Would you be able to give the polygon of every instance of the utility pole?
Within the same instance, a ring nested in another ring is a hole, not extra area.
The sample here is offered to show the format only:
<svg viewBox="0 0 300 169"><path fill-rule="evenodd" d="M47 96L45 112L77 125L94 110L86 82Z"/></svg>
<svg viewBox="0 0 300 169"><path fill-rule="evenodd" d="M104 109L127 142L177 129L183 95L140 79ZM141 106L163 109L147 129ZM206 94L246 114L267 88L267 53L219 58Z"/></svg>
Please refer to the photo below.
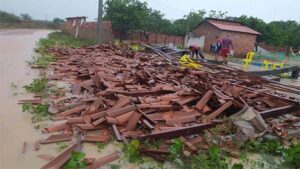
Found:
<svg viewBox="0 0 300 169"><path fill-rule="evenodd" d="M103 42L102 31L102 23L103 7L103 0L99 0L98 8L98 12L97 27L97 40L98 44L101 44Z"/></svg>

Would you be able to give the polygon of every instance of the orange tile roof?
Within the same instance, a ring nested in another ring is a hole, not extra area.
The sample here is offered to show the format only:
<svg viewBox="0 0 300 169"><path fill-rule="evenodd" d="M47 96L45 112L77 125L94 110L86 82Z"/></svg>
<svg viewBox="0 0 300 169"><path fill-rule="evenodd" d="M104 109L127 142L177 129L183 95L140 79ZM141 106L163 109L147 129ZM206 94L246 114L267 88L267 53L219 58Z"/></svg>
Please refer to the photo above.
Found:
<svg viewBox="0 0 300 169"><path fill-rule="evenodd" d="M242 23L232 21L216 19L210 19L212 18L208 19L207 18L207 23L208 22L214 26L221 30L237 32L252 34L258 35L262 34L248 27L241 24Z"/></svg>

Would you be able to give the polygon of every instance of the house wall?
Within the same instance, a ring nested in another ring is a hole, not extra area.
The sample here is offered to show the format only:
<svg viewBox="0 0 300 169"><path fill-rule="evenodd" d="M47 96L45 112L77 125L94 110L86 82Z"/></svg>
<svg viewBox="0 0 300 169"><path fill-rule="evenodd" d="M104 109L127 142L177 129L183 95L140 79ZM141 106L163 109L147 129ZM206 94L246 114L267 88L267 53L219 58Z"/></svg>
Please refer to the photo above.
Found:
<svg viewBox="0 0 300 169"><path fill-rule="evenodd" d="M216 43L216 38L217 36L221 36L221 31L210 24L206 22L204 22L204 23L197 27L193 32L195 35L196 36L200 37L203 36L205 37L205 40L204 45L202 49L203 51L208 52L210 51L210 45Z"/></svg>
<svg viewBox="0 0 300 169"><path fill-rule="evenodd" d="M256 39L256 35L244 33L237 32L225 31L220 30L217 28L206 22L196 28L193 32L196 36L205 36L205 40L204 44L203 51L208 52L210 51L210 45L216 43L216 37L218 36L221 38L225 38L228 34L231 39L232 39L234 50L234 55L244 57L248 52L253 51L255 45Z"/></svg>
<svg viewBox="0 0 300 169"><path fill-rule="evenodd" d="M255 51L254 50L256 39L256 35L250 34L248 34L236 32L223 31L221 35L222 38L227 36L228 34L233 43L234 53L234 55L238 56L245 57L246 54L251 51Z"/></svg>

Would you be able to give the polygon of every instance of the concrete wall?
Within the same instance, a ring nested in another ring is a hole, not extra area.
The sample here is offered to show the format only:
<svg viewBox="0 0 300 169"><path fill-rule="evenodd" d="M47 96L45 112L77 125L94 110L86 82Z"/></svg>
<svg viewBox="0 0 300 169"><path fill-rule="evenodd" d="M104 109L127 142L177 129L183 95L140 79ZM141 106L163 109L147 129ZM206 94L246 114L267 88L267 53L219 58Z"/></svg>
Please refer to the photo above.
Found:
<svg viewBox="0 0 300 169"><path fill-rule="evenodd" d="M205 36L198 37L193 34L190 34L186 36L185 39L184 47L188 48L188 47L192 45L196 45L200 47L202 48L200 49L203 49L205 41Z"/></svg>
<svg viewBox="0 0 300 169"><path fill-rule="evenodd" d="M203 23L192 32L197 36L205 36L205 40L204 44L203 51L208 52L210 51L210 45L216 43L216 37L219 36L220 38L224 38L228 35L232 40L234 48L234 55L244 57L248 52L253 51L255 45L256 39L256 35L244 33L237 32L225 31L219 29L206 22Z"/></svg>

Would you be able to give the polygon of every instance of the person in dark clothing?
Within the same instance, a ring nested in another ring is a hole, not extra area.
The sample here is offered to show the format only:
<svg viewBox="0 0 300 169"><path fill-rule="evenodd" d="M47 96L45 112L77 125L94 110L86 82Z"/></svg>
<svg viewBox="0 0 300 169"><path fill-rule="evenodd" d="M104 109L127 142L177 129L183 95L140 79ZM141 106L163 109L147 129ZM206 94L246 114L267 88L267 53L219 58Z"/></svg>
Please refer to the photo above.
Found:
<svg viewBox="0 0 300 169"><path fill-rule="evenodd" d="M201 51L200 47L196 46L197 45L193 45L189 47L190 53L192 54L190 54L193 59L195 54L196 55L196 59L200 58L198 57L200 56L203 60L205 58Z"/></svg>

